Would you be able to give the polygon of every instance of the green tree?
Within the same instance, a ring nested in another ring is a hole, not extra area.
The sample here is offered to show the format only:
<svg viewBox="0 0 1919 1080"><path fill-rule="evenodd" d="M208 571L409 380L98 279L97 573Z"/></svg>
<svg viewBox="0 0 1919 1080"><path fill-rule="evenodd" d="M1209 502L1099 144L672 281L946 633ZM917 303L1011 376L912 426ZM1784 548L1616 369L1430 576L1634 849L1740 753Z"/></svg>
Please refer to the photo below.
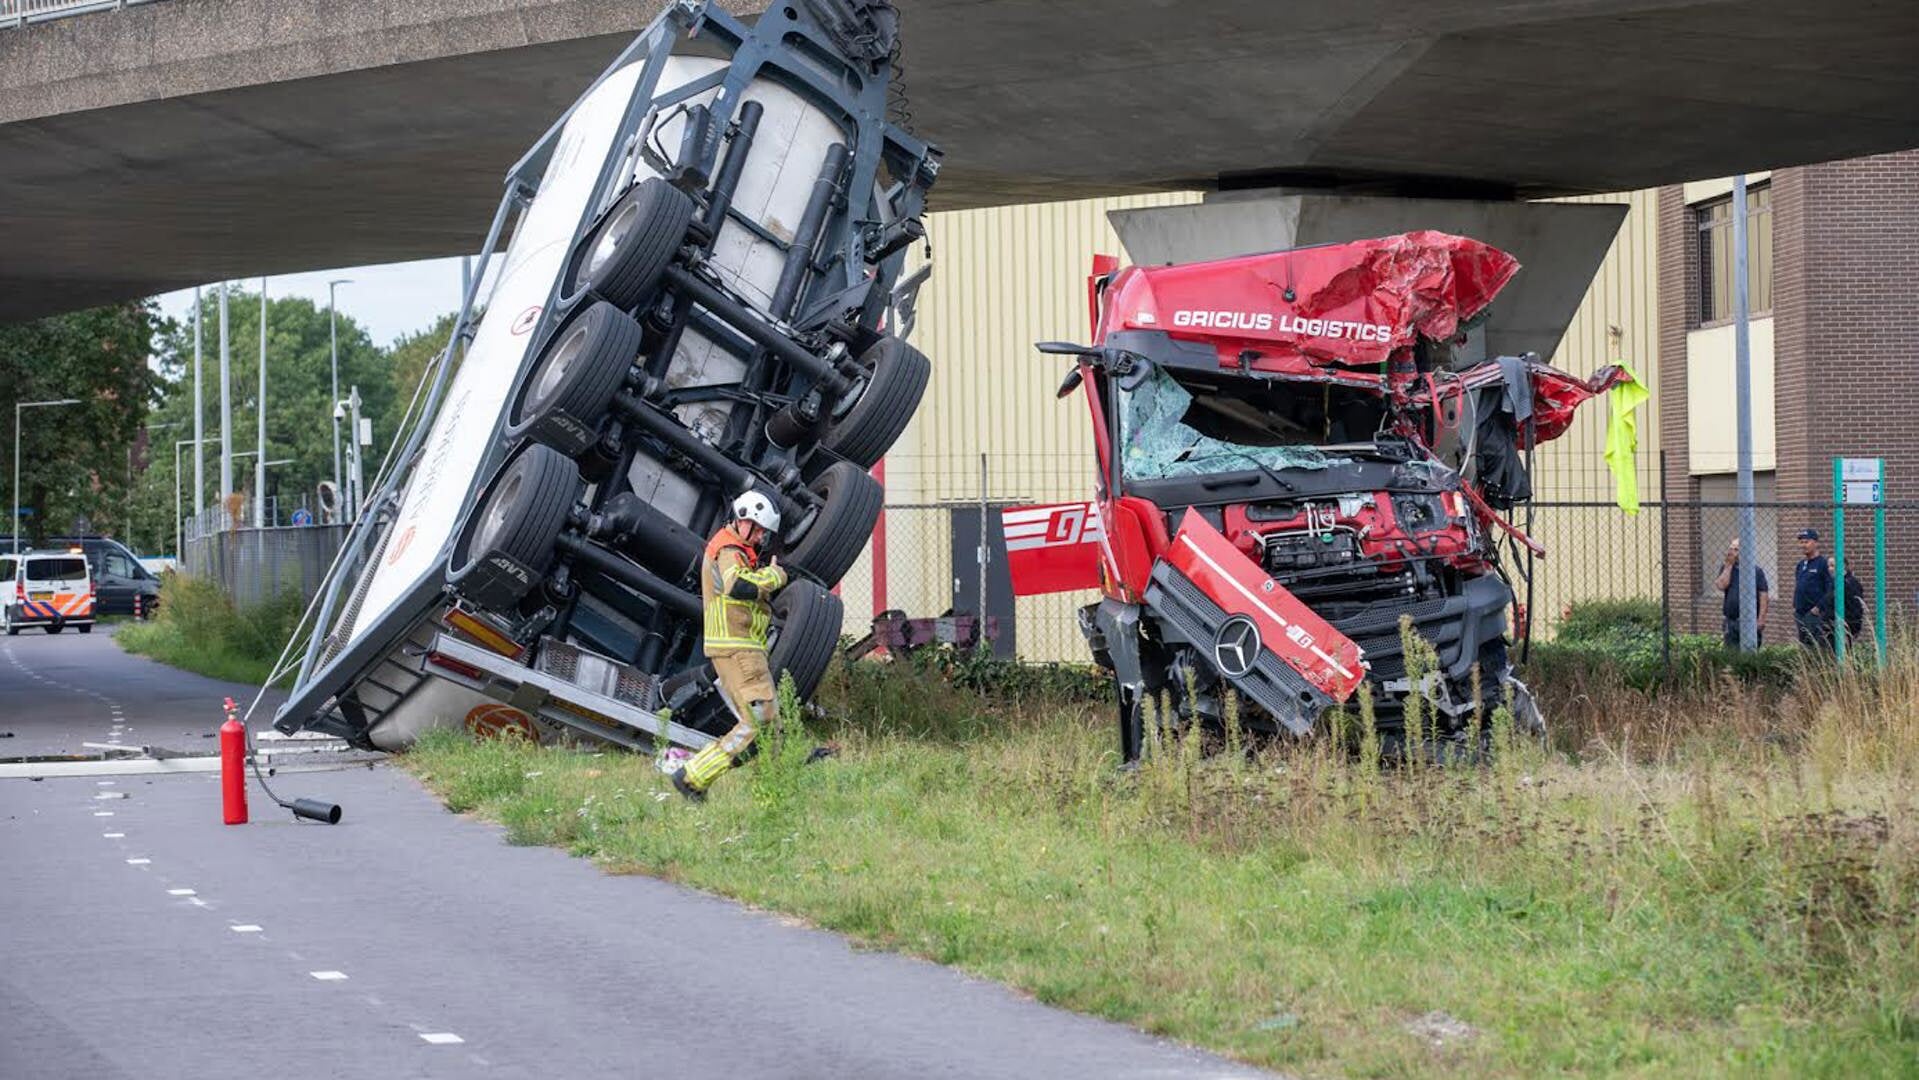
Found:
<svg viewBox="0 0 1919 1080"><path fill-rule="evenodd" d="M78 405L27 410L21 430L20 493L26 536L39 543L49 534L70 530L119 531L129 523L129 483L142 467L140 435L159 382L149 363L157 322L154 305L146 301L118 304L0 327L0 400L7 403L76 398ZM0 466L11 485L14 431L0 441Z"/></svg>
<svg viewBox="0 0 1919 1080"><path fill-rule="evenodd" d="M395 397L399 409L404 411L433 361L437 359L449 341L457 312L450 312L440 316L426 329L405 335L395 341L388 354Z"/></svg>
<svg viewBox="0 0 1919 1080"><path fill-rule="evenodd" d="M333 398L331 392L331 343L328 310L303 297L269 298L267 309L267 460L289 462L269 467L266 490L282 523L299 506L312 506L316 484L333 476ZM366 477L371 480L390 443L398 413L391 361L357 322L343 314L339 318L339 382L342 398L356 385L362 397L362 415L373 422L374 444L366 449ZM259 366L259 293L234 288L228 295L232 452L253 452L257 442ZM177 438L191 438L193 331L191 315L166 327L155 355L164 387L154 422L181 425L167 430ZM202 367L207 506L218 501L220 427L218 293L212 289L202 296ZM172 499L172 440L164 462L155 458L147 484ZM233 490L252 494L256 481L252 456L234 460ZM185 481L182 500L192 512L191 446L181 463ZM352 434L341 424L343 450Z"/></svg>

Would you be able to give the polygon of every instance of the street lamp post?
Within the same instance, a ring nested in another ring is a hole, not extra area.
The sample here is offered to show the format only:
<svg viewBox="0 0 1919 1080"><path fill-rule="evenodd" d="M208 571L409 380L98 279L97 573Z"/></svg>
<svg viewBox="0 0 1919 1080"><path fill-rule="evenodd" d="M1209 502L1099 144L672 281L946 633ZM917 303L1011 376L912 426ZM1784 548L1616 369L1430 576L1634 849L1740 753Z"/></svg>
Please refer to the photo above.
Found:
<svg viewBox="0 0 1919 1080"><path fill-rule="evenodd" d="M204 455L202 447L204 442L203 417L202 336L203 308L202 304L201 287L196 286L194 296L193 420L194 438L196 447L194 475L195 479L194 506L197 515L204 509Z"/></svg>
<svg viewBox="0 0 1919 1080"><path fill-rule="evenodd" d="M255 528L264 527L265 517L264 499L267 427L267 279L263 276L261 280L258 391L256 411L257 431L254 492L255 496Z"/></svg>
<svg viewBox="0 0 1919 1080"><path fill-rule="evenodd" d="M72 405L81 403L78 398L15 403L15 431L13 461L13 554L17 556L19 552L20 514L20 472L22 411L27 408Z"/></svg>
<svg viewBox="0 0 1919 1080"><path fill-rule="evenodd" d="M220 405L221 421L220 440L221 458L219 495L223 505L233 489L232 428L230 369L228 298L228 283L221 282L219 296L220 380Z"/></svg>
<svg viewBox="0 0 1919 1080"><path fill-rule="evenodd" d="M201 455L200 445L205 442L204 438L195 438L176 441L175 475L176 479L175 505L176 515L176 541L174 554L176 561L183 559L184 536L183 527L181 469L180 462L182 449L187 445L195 445L197 458ZM196 517L200 508L196 507Z"/></svg>
<svg viewBox="0 0 1919 1080"><path fill-rule="evenodd" d="M338 285L352 283L352 279L336 279L328 282L329 296L329 314L331 349L331 399L337 402L340 396L338 378L337 310L335 290ZM333 476L336 492L342 481L342 466L340 436L340 422L337 414L332 421Z"/></svg>

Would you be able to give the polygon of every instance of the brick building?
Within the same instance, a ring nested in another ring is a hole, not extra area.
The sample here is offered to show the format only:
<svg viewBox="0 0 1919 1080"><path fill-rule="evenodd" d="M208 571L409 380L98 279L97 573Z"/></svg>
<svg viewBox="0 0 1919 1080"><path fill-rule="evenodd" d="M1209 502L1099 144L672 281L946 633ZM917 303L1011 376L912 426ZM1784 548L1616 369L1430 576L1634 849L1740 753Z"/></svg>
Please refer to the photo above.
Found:
<svg viewBox="0 0 1919 1080"><path fill-rule="evenodd" d="M1773 171L1749 177L1749 230L1755 481L1759 501L1781 504L1760 514L1759 559L1775 585L1768 641L1789 640L1791 571L1799 556L1794 534L1810 525L1832 542L1832 516L1831 503L1833 457L1883 457L1887 471L1889 608L1910 612L1919 584L1919 249L1919 150ZM1665 455L1665 488L1672 501L1730 502L1736 498L1730 180L1661 188L1658 194L1659 432ZM1670 520L1669 556L1676 625L1683 629L1715 630L1720 625L1714 579L1726 545L1737 532L1736 509L1709 506L1675 509ZM1871 514L1857 509L1847 515L1847 558L1870 588Z"/></svg>

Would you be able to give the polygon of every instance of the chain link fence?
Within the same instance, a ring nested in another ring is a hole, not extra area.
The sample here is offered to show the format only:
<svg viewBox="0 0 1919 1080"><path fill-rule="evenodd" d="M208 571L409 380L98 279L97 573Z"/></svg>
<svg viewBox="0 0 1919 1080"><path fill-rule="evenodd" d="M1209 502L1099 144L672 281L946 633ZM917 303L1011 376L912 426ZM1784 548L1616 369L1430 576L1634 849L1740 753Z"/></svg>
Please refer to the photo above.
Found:
<svg viewBox="0 0 1919 1080"><path fill-rule="evenodd" d="M1014 598L1007 578L998 511L1011 506L1092 498L1091 454L990 454L893 457L885 463L889 502L874 542L841 583L848 636L863 636L875 614L894 609L914 618L981 611L999 618L999 654L1035 662L1083 661L1087 656L1075 611L1098 598L1093 592ZM1667 634L1721 635L1725 626L1719 571L1740 528L1741 502L1717 498L1677 499L1659 490L1658 457L1642 456L1640 512L1629 515L1617 505L1612 473L1596 455L1543 457L1535 471L1537 500L1512 512L1512 522L1543 545L1547 554L1529 561L1507 555L1505 565L1538 639L1549 639L1577 605L1603 601L1634 601L1657 606ZM1861 637L1869 643L1875 622L1874 508L1769 498L1770 476L1762 476L1754 508L1757 564L1769 586L1765 643L1792 643L1794 570L1802 555L1797 533L1809 527L1820 534L1820 551L1833 556L1835 511L1843 511L1847 567L1861 582L1866 608ZM1919 503L1890 503L1884 507L1887 559L1883 568L1888 626L1919 609L1919 547L1910 541L1919 527ZM1710 495L1722 486L1715 481L1700 485Z"/></svg>

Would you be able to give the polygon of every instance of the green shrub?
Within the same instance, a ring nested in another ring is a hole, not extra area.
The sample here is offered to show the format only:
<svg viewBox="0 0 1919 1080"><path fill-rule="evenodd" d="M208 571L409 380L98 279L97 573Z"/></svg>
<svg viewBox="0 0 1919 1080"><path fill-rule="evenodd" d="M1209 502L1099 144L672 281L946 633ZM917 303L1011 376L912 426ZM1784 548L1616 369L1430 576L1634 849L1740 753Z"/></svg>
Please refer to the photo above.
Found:
<svg viewBox="0 0 1919 1080"><path fill-rule="evenodd" d="M1727 676L1747 684L1782 689L1792 684L1803 659L1799 650L1790 646L1770 646L1749 654L1725 647L1717 635L1672 634L1669 655L1662 641L1662 620L1658 602L1649 600L1590 601L1573 606L1560 624L1554 640L1532 643L1525 673L1541 688L1573 687L1610 682L1645 691L1705 688Z"/></svg>
<svg viewBox="0 0 1919 1080"><path fill-rule="evenodd" d="M305 606L297 590L288 590L254 606L238 610L215 582L169 571L163 578L158 616L148 622L123 626L115 638L126 649L178 667L215 678L253 684L264 683L299 622Z"/></svg>

